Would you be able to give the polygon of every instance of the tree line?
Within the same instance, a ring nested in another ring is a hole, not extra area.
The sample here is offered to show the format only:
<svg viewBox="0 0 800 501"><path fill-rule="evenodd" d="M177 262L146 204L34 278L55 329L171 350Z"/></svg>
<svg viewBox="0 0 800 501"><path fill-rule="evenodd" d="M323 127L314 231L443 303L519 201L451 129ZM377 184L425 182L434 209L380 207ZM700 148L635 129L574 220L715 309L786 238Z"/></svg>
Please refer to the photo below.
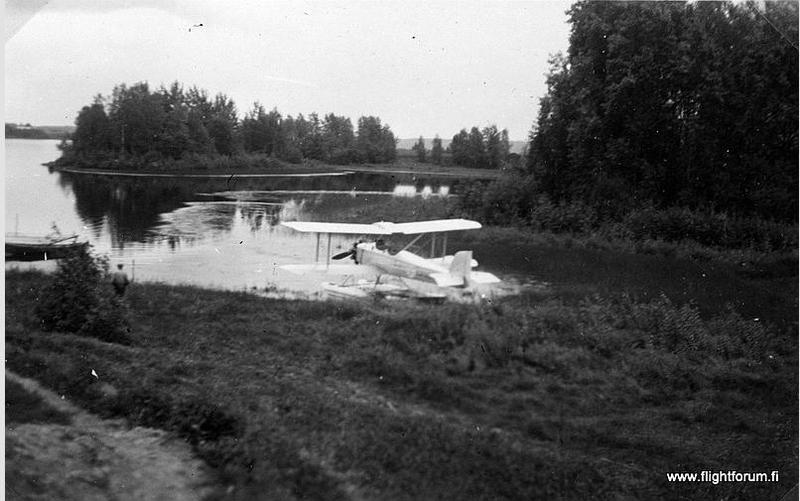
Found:
<svg viewBox="0 0 800 501"><path fill-rule="evenodd" d="M110 97L96 96L93 103L82 108L76 119L76 127L71 144L62 146L65 156L91 161L111 158L179 159L189 154L229 156L244 153L263 154L293 163L311 159L337 164L365 162L392 162L396 156L396 140L389 126L376 117L368 116L359 118L355 129L349 118L329 113L321 118L316 112L307 116L284 116L275 109L268 111L257 101L241 120L234 102L222 92L211 98L206 91L193 86L187 90L177 82L152 92L145 82L129 86L124 84L116 85Z"/></svg>
<svg viewBox="0 0 800 501"><path fill-rule="evenodd" d="M482 129L473 126L468 133L465 127L458 134L454 135L450 144L445 150L442 145L442 141L438 135L433 139L431 150L426 149L425 139L421 136L412 148L417 160L423 163L427 162L440 165L446 162L445 153L449 155L449 163L466 167L488 169L499 169L507 164L510 154L510 142L507 129L500 130L493 124Z"/></svg>
<svg viewBox="0 0 800 501"><path fill-rule="evenodd" d="M798 4L794 2L739 3L723 2L585 2L575 3L567 13L572 26L568 53L553 58L548 84L530 140L528 166L535 190L557 203L581 202L603 217L619 218L630 210L647 206L658 208L682 207L738 216L797 221L798 150Z"/></svg>
<svg viewBox="0 0 800 501"><path fill-rule="evenodd" d="M68 136L70 127L66 126L33 126L29 123L23 124L5 123L5 138L34 139L62 139Z"/></svg>
<svg viewBox="0 0 800 501"><path fill-rule="evenodd" d="M91 105L84 106L78 114L71 144L62 145L64 164L77 159L88 164L115 159L177 160L190 155L201 155L206 157L260 154L292 163L313 160L334 164L367 163L392 163L397 157L396 139L388 124L383 124L377 116L361 116L355 125L348 118L330 113L321 117L316 113L283 116L275 107L269 111L257 101L241 119L233 101L222 92L211 98L206 91L195 87L186 89L178 82L152 90L146 82L130 85L122 84L115 86L110 96L97 95ZM467 167L497 169L507 160L510 147L508 132L493 125L481 129L461 130L446 149L437 135L430 151L426 150L423 137L413 148L418 161L440 164L450 163Z"/></svg>

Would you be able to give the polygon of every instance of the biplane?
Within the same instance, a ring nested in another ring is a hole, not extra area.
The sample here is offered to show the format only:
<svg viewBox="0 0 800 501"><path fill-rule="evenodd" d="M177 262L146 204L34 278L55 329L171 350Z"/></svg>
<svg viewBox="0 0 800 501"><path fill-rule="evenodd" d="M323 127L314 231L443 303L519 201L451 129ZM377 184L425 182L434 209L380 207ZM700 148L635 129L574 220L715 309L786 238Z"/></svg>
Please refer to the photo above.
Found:
<svg viewBox="0 0 800 501"><path fill-rule="evenodd" d="M417 222L402 223L380 222L369 224L332 223L322 222L284 222L280 224L299 232L317 234L316 262L312 265L289 265L282 267L296 273L319 272L343 276L344 280L338 283L327 282L323 284L323 289L335 296L356 297L366 297L373 295L408 297L419 299L437 299L475 297L476 292L481 295L486 287L500 282L499 278L490 273L475 270L478 264L472 257L472 251L466 250L457 252L453 255L447 255L447 232L480 229L480 222L462 219L443 219ZM331 256L331 238L333 234L354 235L373 238L355 240L351 249ZM395 251L385 244L383 237L394 237L399 235L412 237L401 249ZM430 249L428 258L408 250L419 245L422 237L430 236ZM324 264L320 262L321 235L327 235L327 250ZM330 263L350 258L354 263L341 265ZM363 276L372 276L375 280L365 280Z"/></svg>

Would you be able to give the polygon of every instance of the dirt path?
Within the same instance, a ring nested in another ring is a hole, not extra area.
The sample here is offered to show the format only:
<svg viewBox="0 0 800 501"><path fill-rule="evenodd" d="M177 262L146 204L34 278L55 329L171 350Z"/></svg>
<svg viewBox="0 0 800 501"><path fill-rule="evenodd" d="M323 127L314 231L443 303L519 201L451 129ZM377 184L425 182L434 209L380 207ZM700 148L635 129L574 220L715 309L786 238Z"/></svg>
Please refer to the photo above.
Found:
<svg viewBox="0 0 800 501"><path fill-rule="evenodd" d="M121 420L109 421L100 419L79 409L33 381L6 371L6 378L21 385L27 390L43 398L47 404L69 415L72 419L71 425L6 423L6 486L5 491L7 500L118 500L198 500L211 493L211 475L204 463L194 458L188 445L169 436L163 431L138 427L130 428Z"/></svg>

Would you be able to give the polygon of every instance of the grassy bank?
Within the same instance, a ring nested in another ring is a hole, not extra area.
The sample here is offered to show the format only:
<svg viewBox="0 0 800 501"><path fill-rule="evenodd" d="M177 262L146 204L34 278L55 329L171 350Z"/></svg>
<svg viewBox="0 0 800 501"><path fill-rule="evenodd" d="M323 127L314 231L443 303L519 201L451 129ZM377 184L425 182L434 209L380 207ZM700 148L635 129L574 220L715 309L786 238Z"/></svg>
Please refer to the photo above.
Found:
<svg viewBox="0 0 800 501"><path fill-rule="evenodd" d="M127 300L132 321L131 346L121 346L67 334L41 332L32 311L46 276L17 272L6 275L6 354L9 367L104 415L126 417L134 423L170 429L187 439L218 474L219 499L486 499L686 498L777 499L797 481L797 332L730 311L702 316L690 305L679 306L663 297L637 300L615 293L574 302L553 294L530 295L494 305L426 307L409 304L362 304L269 300L244 294L135 283ZM780 483L668 484L666 472L703 470L780 471Z"/></svg>

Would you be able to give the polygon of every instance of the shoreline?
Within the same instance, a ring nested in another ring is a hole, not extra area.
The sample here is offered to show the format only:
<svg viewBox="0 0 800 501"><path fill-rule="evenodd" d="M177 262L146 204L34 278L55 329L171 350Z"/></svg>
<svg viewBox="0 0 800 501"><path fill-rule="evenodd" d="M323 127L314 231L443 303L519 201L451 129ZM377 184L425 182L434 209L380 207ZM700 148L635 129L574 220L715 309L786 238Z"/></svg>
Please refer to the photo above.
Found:
<svg viewBox="0 0 800 501"><path fill-rule="evenodd" d="M500 170L473 169L462 167L444 167L442 171L402 168L384 168L356 167L348 166L348 170L361 173L396 174L411 175L419 175L443 177L465 177L471 179L482 179L491 180L499 178L504 172Z"/></svg>
<svg viewBox="0 0 800 501"><path fill-rule="evenodd" d="M133 171L129 170L92 169L56 166L54 161L42 164L55 172L78 174L125 177L201 178L218 178L239 177L260 178L283 177L323 177L352 175L356 173L390 175L403 175L469 179L478 180L493 180L502 176L503 171L493 171L460 167L440 167L436 169L417 169L404 166L396 168L361 166L340 166L326 165L322 168L298 168L274 169L270 172L255 172L251 171L237 172L218 170L206 173L194 172Z"/></svg>
<svg viewBox="0 0 800 501"><path fill-rule="evenodd" d="M315 177L344 176L353 174L354 172L349 170L329 172L304 172L268 173L209 173L205 174L193 173L134 172L128 171L116 171L97 169L53 168L55 172L63 172L75 174L81 174L124 177L158 177L181 178L220 178L243 177L259 178L282 177Z"/></svg>

